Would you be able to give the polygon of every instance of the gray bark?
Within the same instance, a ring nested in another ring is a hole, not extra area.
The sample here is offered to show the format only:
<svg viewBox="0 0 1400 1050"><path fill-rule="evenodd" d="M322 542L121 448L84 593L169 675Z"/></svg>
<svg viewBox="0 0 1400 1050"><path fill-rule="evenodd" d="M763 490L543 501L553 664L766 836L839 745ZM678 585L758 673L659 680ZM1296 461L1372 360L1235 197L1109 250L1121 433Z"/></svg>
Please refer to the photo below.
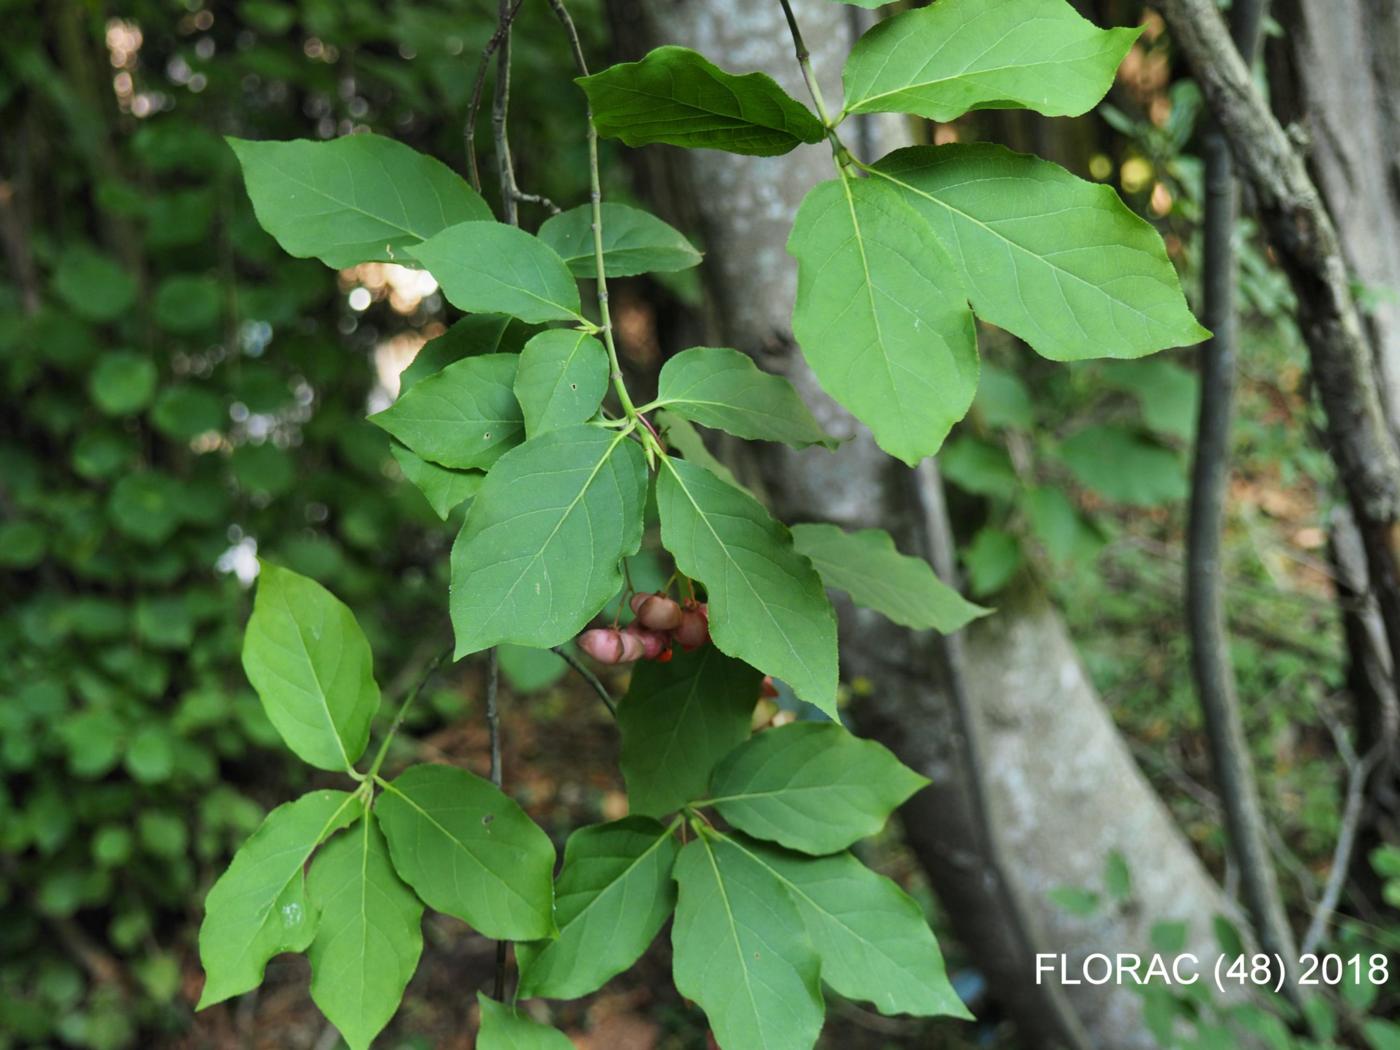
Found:
<svg viewBox="0 0 1400 1050"><path fill-rule="evenodd" d="M946 678L953 663L936 646L858 610L842 608L843 677L873 683L852 707L856 721L934 782L903 811L906 833L963 939L992 981L996 995L1014 1015L1028 1046L1065 1044L1049 986L1036 987L1032 947L1081 959L1090 952L1148 952L1151 926L1175 918L1188 923L1187 950L1214 959L1210 919L1230 909L1136 766L1080 666L1061 619L1029 583L995 617L967 632L965 682L982 744L991 827L980 826L969 758ZM796 270L784 247L796 208L810 186L833 175L827 146L815 146L772 161L700 151L673 158L694 192L673 188L670 197L693 210L706 238L707 272L717 309L704 339L722 338L793 381L830 432L849 439L838 452L766 450L759 477L776 512L786 521L830 520L849 528L876 526L890 530L905 551L929 550L923 507L931 496L926 472L910 472L881 454L863 429L823 393L793 344L789 326ZM646 0L617 10L645 10L647 26L623 25L623 37L693 47L728 70L769 72L796 97L806 96L778 4L740 0ZM1131 989L1112 986L1068 988L1069 999L1092 1044L1121 1050L1155 1045L1142 1027L1140 999ZM801 0L794 4L828 99L840 97L839 69L851 42L851 9L825 0ZM1084 919L1056 909L1045 896L1055 886L1098 887L1111 849L1127 856L1136 880L1132 905ZM879 153L903 143L897 118L846 136L851 147ZM986 834L1010 857L1010 887L1000 886L988 866ZM1017 931L1008 899L1028 905L1031 929Z"/></svg>

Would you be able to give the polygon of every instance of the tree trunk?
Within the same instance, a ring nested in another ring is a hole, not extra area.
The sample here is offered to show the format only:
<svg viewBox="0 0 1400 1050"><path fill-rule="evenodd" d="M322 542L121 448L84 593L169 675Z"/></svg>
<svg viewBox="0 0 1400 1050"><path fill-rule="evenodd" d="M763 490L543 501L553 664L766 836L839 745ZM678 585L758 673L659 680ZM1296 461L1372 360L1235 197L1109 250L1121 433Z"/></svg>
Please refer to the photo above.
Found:
<svg viewBox="0 0 1400 1050"><path fill-rule="evenodd" d="M967 631L963 664L979 753L968 750L949 676L958 669L957 651L893 627L872 614L841 607L843 677L858 695L851 709L856 722L934 782L903 810L906 834L957 929L1030 1046L1089 1045L1124 1049L1156 1045L1143 1028L1140 997L1129 987L1037 985L1034 952L1066 952L1073 966L1090 952L1148 952L1151 926L1174 918L1188 925L1187 950L1213 961L1212 917L1232 910L1139 772L1083 671L1060 617L1028 582L995 616ZM796 208L811 185L833 176L828 148L821 144L778 159L744 158L717 152L642 151L653 195L682 203L703 229L713 315L702 339L725 341L754 355L765 368L788 375L830 432L848 439L837 453L764 448L758 478L777 515L789 522L827 520L848 528L885 527L909 553L930 551L929 504L940 497L931 470L909 471L878 451L868 433L823 393L793 344L790 327L796 268L784 247ZM614 20L619 38L632 42L618 58L636 59L649 44L676 43L694 48L728 70L769 72L796 98L806 96L779 5L741 0L614 0ZM840 97L839 70L864 13L826 0L800 0L794 5L828 98ZM1069 915L1046 898L1057 887L1101 888L1105 861L1114 849L1126 856L1134 876L1134 900L1090 917ZM906 142L903 119L890 117L853 130L846 142L869 158ZM1003 886L990 860L998 851L1011 859ZM1055 999L1066 994L1077 1022L1066 1025ZM980 820L979 768L991 826ZM1017 923L1022 903L1030 921Z"/></svg>

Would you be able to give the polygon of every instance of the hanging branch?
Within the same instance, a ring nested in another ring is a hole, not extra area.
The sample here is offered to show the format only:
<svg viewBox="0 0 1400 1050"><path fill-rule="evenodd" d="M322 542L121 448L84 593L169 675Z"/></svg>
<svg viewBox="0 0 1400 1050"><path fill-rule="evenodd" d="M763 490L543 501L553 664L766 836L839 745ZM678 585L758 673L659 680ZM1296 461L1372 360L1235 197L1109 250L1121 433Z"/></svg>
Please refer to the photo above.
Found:
<svg viewBox="0 0 1400 1050"><path fill-rule="evenodd" d="M1186 618L1191 647L1191 662L1231 851L1238 867L1245 906L1262 947L1289 960L1297 956L1268 846L1268 829L1241 715L1229 649L1221 555L1225 500L1229 483L1230 438L1235 388L1238 321L1236 297L1237 263L1233 240L1241 201L1228 139L1213 121L1202 138L1205 169L1204 270L1204 322L1215 334L1200 350L1201 389L1188 528L1186 568ZM1261 0L1235 0L1231 13L1233 40L1245 65L1252 64L1258 46L1264 5ZM1297 988L1289 981L1290 997L1297 998Z"/></svg>

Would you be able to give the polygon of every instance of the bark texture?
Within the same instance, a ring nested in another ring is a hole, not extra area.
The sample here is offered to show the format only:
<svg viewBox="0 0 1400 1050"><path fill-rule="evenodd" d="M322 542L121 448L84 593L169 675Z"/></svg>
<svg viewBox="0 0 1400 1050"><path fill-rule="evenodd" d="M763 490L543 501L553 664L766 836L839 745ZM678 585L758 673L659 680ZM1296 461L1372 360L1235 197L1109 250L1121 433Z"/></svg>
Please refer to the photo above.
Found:
<svg viewBox="0 0 1400 1050"><path fill-rule="evenodd" d="M967 694L977 719L992 827L980 827L968 753L947 679L954 662L930 639L910 635L865 612L842 608L843 676L850 683L869 682L852 708L857 722L934 782L903 811L906 834L968 947L1017 1021L1028 1046L1067 1045L1076 1037L1062 1030L1048 984L1037 988L1031 949L1067 953L1073 961L1093 952L1148 951L1151 925L1172 918L1188 922L1188 950L1213 960L1210 920L1230 908L1135 765L1083 672L1060 618L1031 584L994 617L968 632L964 649ZM905 551L929 552L930 471L910 472L879 452L863 428L822 392L791 340L790 320L796 269L784 248L795 210L809 187L834 175L824 144L768 161L703 151L670 155L656 148L641 160L662 196L690 210L704 234L714 314L701 338L725 341L754 355L765 368L789 376L829 431L848 440L838 452L765 450L759 479L775 510L786 521L830 520L848 528L878 526L890 530ZM800 99L806 96L779 5L738 0L620 0L613 5L619 38L633 42L622 58L635 59L648 44L675 43L692 47L733 72L764 70ZM1080 986L1068 996L1090 1045L1121 1050L1155 1045L1142 1027L1140 998L1129 988ZM829 100L840 96L839 71L862 13L829 0L799 0L794 5ZM1127 857L1136 880L1131 905L1086 919L1053 907L1044 895L1057 886L1099 888L1107 856L1115 848ZM904 143L904 121L893 118L842 131L848 145L871 156ZM1010 863L1011 888L1000 886L986 859L988 833L995 834ZM1030 930L1016 930L1007 891L1030 911Z"/></svg>

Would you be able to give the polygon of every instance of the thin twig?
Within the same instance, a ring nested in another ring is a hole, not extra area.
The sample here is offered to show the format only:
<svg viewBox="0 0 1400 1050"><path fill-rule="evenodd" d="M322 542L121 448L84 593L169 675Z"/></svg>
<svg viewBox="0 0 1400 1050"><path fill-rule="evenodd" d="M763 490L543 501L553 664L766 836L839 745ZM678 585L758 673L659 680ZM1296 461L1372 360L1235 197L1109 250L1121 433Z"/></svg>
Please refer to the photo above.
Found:
<svg viewBox="0 0 1400 1050"><path fill-rule="evenodd" d="M1237 262L1233 240L1240 199L1229 143L1213 121L1205 134L1204 315L1215 335L1200 350L1202 379L1188 528L1185 606L1192 667L1230 847L1239 868L1244 903L1261 946L1271 954L1294 959L1297 953L1268 846L1268 829L1242 719L1230 654L1220 563L1230 459L1230 436L1236 378L1237 304ZM1262 0L1235 0L1231 13L1233 38L1246 64L1253 63L1262 16ZM1295 1004L1300 999L1295 983L1287 981L1286 991Z"/></svg>
<svg viewBox="0 0 1400 1050"><path fill-rule="evenodd" d="M518 195L508 134L508 123L511 75L511 27L521 0L512 5L511 0L499 0L499 25L504 30L497 52L497 68L492 113L493 139L505 222L513 226L518 226Z"/></svg>
<svg viewBox="0 0 1400 1050"><path fill-rule="evenodd" d="M488 652L485 714L490 742L490 780L499 789L503 787L498 701L499 683L499 668L498 651L494 646ZM504 1001L507 970L507 941L503 939L497 942L493 991L493 996L499 1003Z"/></svg>
<svg viewBox="0 0 1400 1050"><path fill-rule="evenodd" d="M507 17L500 21L496 31L484 47L477 69L464 129L464 134L470 181L474 189L481 192L482 184L475 151L475 132L482 99L486 73L492 57L503 42L524 0L516 0Z"/></svg>
<svg viewBox="0 0 1400 1050"><path fill-rule="evenodd" d="M556 646L551 650L561 657L594 690L615 720L617 717L616 703L607 689L594 673L570 651L565 646Z"/></svg>

